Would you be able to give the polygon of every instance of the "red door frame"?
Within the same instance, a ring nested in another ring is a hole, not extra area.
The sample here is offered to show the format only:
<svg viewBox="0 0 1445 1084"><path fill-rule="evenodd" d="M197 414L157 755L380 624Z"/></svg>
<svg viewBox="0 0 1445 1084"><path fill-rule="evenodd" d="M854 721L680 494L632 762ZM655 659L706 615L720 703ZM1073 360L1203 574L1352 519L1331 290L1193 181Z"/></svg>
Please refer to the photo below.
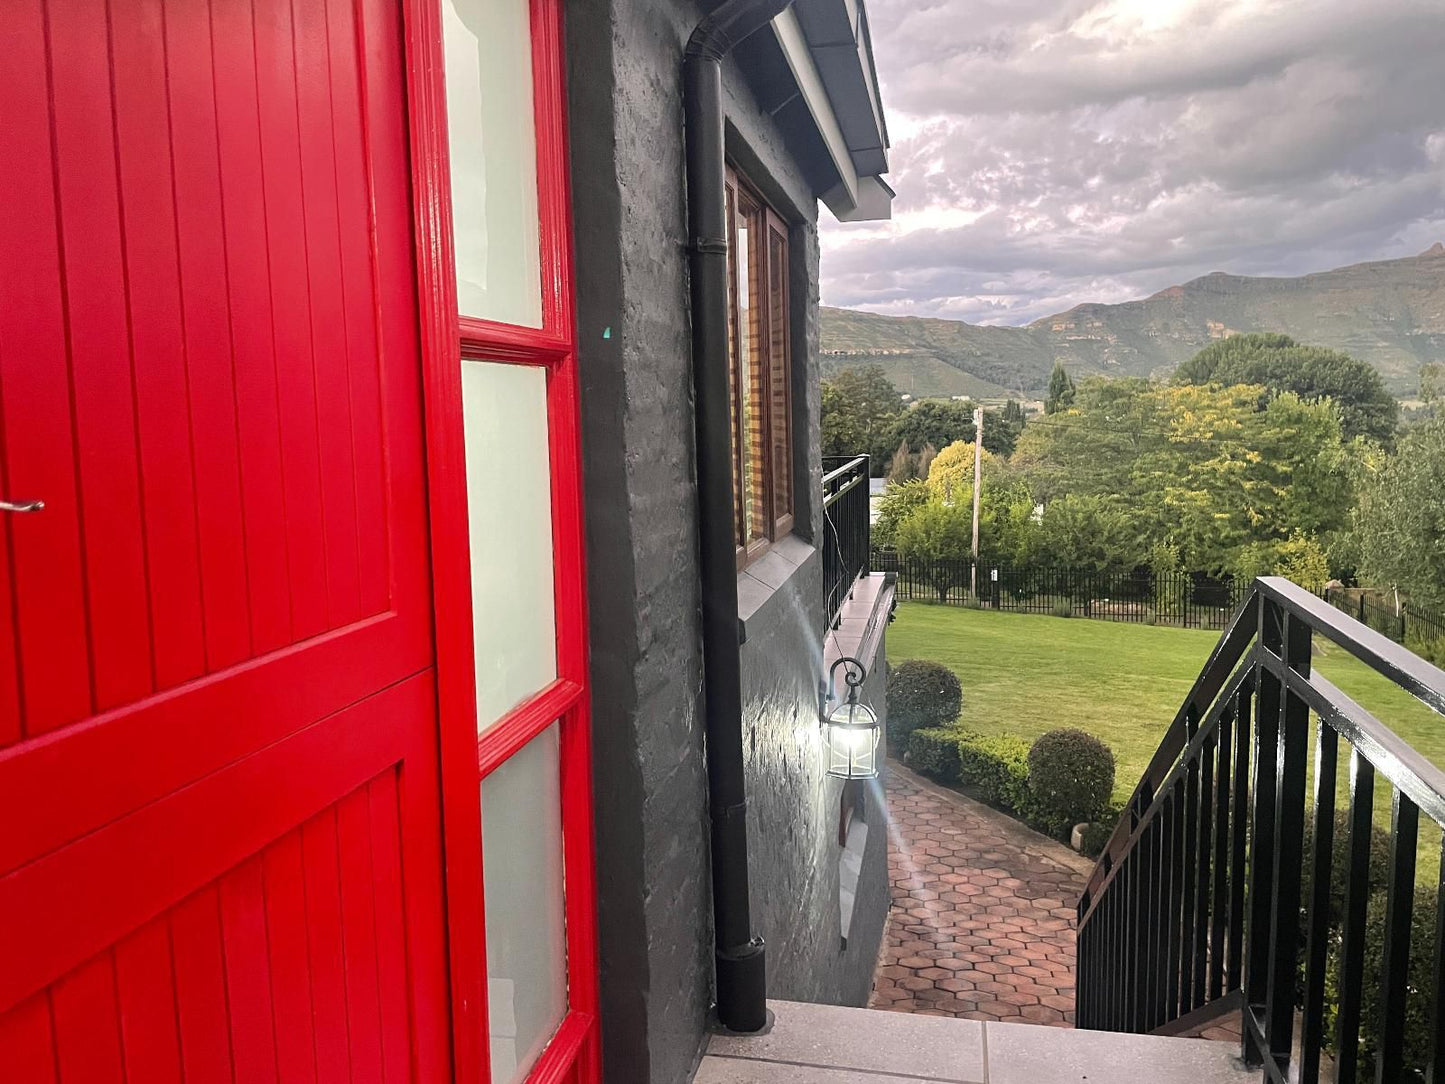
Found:
<svg viewBox="0 0 1445 1084"><path fill-rule="evenodd" d="M443 818L456 1082L482 1084L489 1075L479 781L553 723L559 720L569 1012L528 1076L529 1084L595 1084L600 1074L587 635L580 452L561 0L530 0L541 264L543 327L538 330L459 316L456 292L440 8L439 0L404 0L412 157L437 652ZM547 371L558 677L477 738L461 368L462 356L541 367Z"/></svg>

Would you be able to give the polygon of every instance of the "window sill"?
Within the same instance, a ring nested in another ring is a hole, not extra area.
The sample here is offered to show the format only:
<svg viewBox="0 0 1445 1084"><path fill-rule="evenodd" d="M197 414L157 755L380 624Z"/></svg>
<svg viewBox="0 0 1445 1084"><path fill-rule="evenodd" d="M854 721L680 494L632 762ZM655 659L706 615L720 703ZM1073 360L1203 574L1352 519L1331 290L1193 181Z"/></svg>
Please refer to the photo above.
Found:
<svg viewBox="0 0 1445 1084"><path fill-rule="evenodd" d="M739 644L747 643L749 623L761 617L769 607L770 601L792 581L809 564L820 559L816 548L794 535L790 535L774 543L766 552L737 575L739 618Z"/></svg>

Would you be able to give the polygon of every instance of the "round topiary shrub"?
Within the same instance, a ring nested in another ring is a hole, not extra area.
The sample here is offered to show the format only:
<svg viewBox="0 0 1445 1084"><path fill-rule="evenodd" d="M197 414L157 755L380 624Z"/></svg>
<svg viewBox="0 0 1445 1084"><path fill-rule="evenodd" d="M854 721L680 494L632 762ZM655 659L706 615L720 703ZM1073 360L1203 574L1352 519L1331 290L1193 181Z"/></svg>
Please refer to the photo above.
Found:
<svg viewBox="0 0 1445 1084"><path fill-rule="evenodd" d="M957 719L962 707L962 691L957 677L947 666L927 660L908 660L891 669L886 690L887 724L890 742L899 748L905 747L910 734L916 729L943 727Z"/></svg>
<svg viewBox="0 0 1445 1084"><path fill-rule="evenodd" d="M1095 820L1107 808L1115 780L1115 758L1108 746L1093 735L1076 728L1062 728L1048 732L1035 741L1028 755L1029 780L1042 828L1056 835L1069 831L1075 823Z"/></svg>

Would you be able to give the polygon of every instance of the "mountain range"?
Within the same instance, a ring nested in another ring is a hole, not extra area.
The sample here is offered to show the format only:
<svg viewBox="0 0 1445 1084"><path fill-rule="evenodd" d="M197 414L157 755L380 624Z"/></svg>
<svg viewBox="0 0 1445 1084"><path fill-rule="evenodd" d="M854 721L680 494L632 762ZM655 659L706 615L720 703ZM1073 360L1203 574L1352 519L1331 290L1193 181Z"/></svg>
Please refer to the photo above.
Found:
<svg viewBox="0 0 1445 1084"><path fill-rule="evenodd" d="M1061 361L1073 376L1100 374L1163 377L1209 342L1238 333L1271 331L1287 333L1300 342L1341 349L1376 366L1395 395L1408 398L1417 392L1419 365L1445 359L1445 245L1438 243L1416 257L1363 263L1298 277L1247 277L1214 272L1139 300L1118 304L1086 303L1022 327L981 326L949 319L885 316L853 310L823 307L820 320L824 375L863 364L880 364L898 388L917 397L967 395L978 398L1035 397L1044 392L1055 361Z"/></svg>

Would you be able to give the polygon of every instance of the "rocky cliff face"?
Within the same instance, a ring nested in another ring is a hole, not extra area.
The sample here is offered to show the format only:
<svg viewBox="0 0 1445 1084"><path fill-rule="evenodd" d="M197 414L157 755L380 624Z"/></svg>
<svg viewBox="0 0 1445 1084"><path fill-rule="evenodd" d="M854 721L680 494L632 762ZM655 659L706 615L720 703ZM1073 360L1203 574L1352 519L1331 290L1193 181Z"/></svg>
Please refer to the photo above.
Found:
<svg viewBox="0 0 1445 1084"><path fill-rule="evenodd" d="M882 364L902 389L917 395L1031 393L1042 391L1056 359L1077 373L1162 376L1211 341L1239 332L1282 331L1301 341L1342 349L1375 365L1398 395L1414 393L1420 363L1445 359L1445 244L1437 243L1417 257L1360 264L1296 278L1253 278L1216 272L1134 302L1113 305L1084 304L1021 328L978 327L957 321L884 317L838 309L823 309L822 341L827 369L862 363Z"/></svg>

